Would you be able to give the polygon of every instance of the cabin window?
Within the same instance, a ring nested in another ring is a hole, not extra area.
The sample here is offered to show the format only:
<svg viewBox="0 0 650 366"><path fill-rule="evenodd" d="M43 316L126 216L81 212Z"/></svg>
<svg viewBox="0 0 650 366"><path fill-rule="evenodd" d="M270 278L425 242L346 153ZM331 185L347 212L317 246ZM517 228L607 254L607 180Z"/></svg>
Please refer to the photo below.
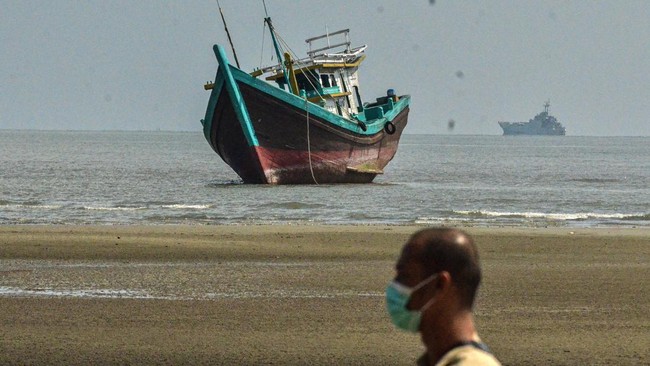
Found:
<svg viewBox="0 0 650 366"><path fill-rule="evenodd" d="M335 86L337 86L336 78L335 78L334 74L321 74L321 83L322 87L327 88Z"/></svg>
<svg viewBox="0 0 650 366"><path fill-rule="evenodd" d="M338 85L336 79L335 75L333 74L330 75L330 80L333 87Z"/></svg>
<svg viewBox="0 0 650 366"><path fill-rule="evenodd" d="M314 91L317 84L317 76L312 72L308 71L305 73L301 73L296 75L296 79L299 89L300 90L304 90L307 92Z"/></svg>
<svg viewBox="0 0 650 366"><path fill-rule="evenodd" d="M331 87L330 81L329 79L329 75L327 74L321 74L321 81L322 87Z"/></svg>

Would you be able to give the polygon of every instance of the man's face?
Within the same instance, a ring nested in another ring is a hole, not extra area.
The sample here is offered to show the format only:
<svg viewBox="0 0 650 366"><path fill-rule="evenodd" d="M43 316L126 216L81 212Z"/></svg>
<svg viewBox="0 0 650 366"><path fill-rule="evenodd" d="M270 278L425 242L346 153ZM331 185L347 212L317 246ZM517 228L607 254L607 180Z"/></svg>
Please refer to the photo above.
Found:
<svg viewBox="0 0 650 366"><path fill-rule="evenodd" d="M395 267L396 273L394 280L408 287L413 287L415 286L428 277L425 272L421 264L417 259L419 252L419 247L409 241L403 248L400 256ZM418 309L424 305L421 298L423 288L422 288L415 291L412 295L406 309L413 310Z"/></svg>

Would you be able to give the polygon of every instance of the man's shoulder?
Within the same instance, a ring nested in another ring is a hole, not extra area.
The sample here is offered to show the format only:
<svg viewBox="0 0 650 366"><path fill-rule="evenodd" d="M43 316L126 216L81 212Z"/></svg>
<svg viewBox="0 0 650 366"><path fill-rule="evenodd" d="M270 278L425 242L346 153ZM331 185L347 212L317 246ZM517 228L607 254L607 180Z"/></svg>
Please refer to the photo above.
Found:
<svg viewBox="0 0 650 366"><path fill-rule="evenodd" d="M453 349L448 352L437 362L435 366L470 366L474 365L489 366L501 366L500 362L490 353L471 345L464 345Z"/></svg>

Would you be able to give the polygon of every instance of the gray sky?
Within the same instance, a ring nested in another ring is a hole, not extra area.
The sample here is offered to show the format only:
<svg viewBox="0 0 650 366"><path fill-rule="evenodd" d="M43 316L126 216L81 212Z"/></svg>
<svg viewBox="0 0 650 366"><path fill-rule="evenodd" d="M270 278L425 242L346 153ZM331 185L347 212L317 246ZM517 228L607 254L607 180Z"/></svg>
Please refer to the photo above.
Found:
<svg viewBox="0 0 650 366"><path fill-rule="evenodd" d="M412 96L411 113L406 133L502 134L497 121L525 121L541 111L546 100L551 100L551 113L566 126L568 135L650 135L650 0L579 1L517 0L464 1L438 0L432 6L428 0L343 0L311 1L266 0L277 30L300 56L304 56L306 38L349 27L353 45L368 44L367 57L360 72L362 97L367 101L384 94L388 87ZM217 65L211 46L215 43L228 44L215 0L171 1L56 1L0 0L0 129L182 130L199 131L208 97L201 85L214 78ZM265 55L261 55L264 10L260 0L220 0L244 70L272 63L268 35L264 41ZM447 129L449 119L456 121L453 132Z"/></svg>

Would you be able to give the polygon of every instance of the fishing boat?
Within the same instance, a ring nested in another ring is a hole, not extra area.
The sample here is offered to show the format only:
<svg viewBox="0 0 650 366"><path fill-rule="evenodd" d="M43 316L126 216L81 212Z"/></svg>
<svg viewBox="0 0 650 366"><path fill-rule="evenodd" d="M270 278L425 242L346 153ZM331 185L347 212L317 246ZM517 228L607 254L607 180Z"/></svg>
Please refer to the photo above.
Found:
<svg viewBox="0 0 650 366"><path fill-rule="evenodd" d="M216 44L213 48L219 65L215 79L204 86L210 93L206 114L202 122L205 137L214 151L237 173L244 183L268 184L370 183L395 156L401 135L407 123L410 95L398 95L390 88L384 95L364 103L361 94L358 70L365 58L366 46L351 47L349 28L306 39L309 50L304 58L293 56L274 29L271 19L267 16L264 21L270 32L278 64L259 68L249 72L241 70L232 46L237 66L230 63L222 46Z"/></svg>

